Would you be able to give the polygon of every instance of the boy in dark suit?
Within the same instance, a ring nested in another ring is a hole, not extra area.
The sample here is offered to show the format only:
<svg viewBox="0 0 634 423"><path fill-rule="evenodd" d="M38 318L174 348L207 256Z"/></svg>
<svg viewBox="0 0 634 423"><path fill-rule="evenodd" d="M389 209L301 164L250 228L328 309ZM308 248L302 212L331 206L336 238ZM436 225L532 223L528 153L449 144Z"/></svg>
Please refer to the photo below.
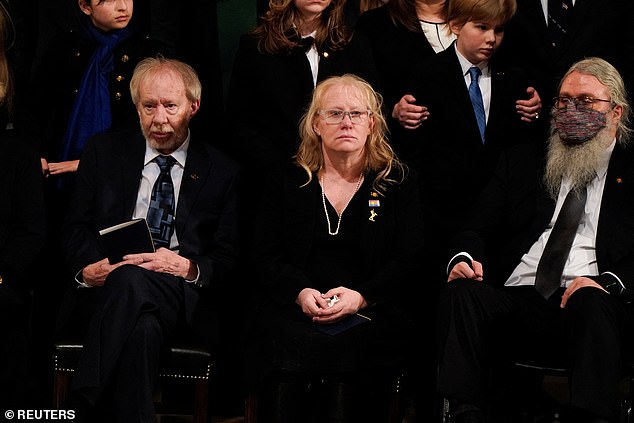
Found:
<svg viewBox="0 0 634 423"><path fill-rule="evenodd" d="M410 162L419 172L421 183L421 201L426 224L426 250L427 282L421 297L430 299L427 309L430 315L421 316L421 323L430 338L434 338L434 297L429 291L436 292L446 278L446 259L448 240L452 233L470 214L480 192L489 179L501 151L515 144L528 142L533 123L524 121L516 111L516 100L528 97L527 91L528 84L522 71L494 61L493 56L503 40L505 23L512 17L516 7L515 0L456 0L448 3L448 19L451 30L458 37L452 46L430 58L413 69L409 92L416 98L418 104L426 106L429 114L416 129L408 132L408 140L400 140L415 146L416 152ZM480 111L477 115L470 95L478 95ZM431 366L428 373L422 380L433 380L436 366ZM477 79L470 76L474 70L477 74Z"/></svg>
<svg viewBox="0 0 634 423"><path fill-rule="evenodd" d="M493 57L503 38L505 24L513 15L516 5L515 0L493 1L457 0L449 3L448 16L451 30L458 36L453 46L427 60L413 71L410 91L419 102L427 107L429 115L416 130L411 132L407 142L417 145L417 152L412 162L421 174L422 200L426 221L435 223L432 228L428 226L431 252L436 258L432 273L444 275L446 240L456 224L463 221L489 178L501 151L511 145L529 142L533 124L522 120L516 112L516 100L527 96L526 89L528 85L521 70L496 62ZM471 99L472 94L479 97L480 122ZM461 204L466 207L456 208L451 204L458 191ZM478 72L477 81L470 74L474 71Z"/></svg>

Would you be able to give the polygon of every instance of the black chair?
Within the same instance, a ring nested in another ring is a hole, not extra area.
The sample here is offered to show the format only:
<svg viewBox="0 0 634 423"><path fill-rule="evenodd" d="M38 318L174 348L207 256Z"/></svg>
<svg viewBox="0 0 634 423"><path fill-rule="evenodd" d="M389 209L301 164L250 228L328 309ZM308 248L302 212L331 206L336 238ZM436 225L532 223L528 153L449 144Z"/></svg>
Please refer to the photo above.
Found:
<svg viewBox="0 0 634 423"><path fill-rule="evenodd" d="M555 407L551 408L552 412L550 416L536 416L546 420L539 421L556 421L560 415L559 410L565 407L568 400L567 383L568 374L565 368L542 363L538 363L525 361L517 361L513 363L515 369L526 374L536 374L541 382L541 386L542 390L546 390L549 380L551 385L554 385L553 380L563 381L564 395L559 398L555 403ZM632 407L634 396L634 369L634 363L628 363L625 367L621 386L622 396L620 406L620 414L618 423L634 423L634 417ZM551 396L547 398L553 399ZM556 390L550 389L554 392Z"/></svg>
<svg viewBox="0 0 634 423"><path fill-rule="evenodd" d="M566 369L558 365L526 361L514 361L509 371L513 372L514 377L518 377L523 380L531 380L536 383L529 383L527 387L533 389L532 395L528 396L529 400L524 402L519 418L522 423L557 423L565 408L568 400L567 381L568 375ZM626 367L623 379L623 397L621 401L620 412L618 423L634 423L634 363L628 363ZM448 398L443 400L442 415L441 423L451 423L453 419Z"/></svg>
<svg viewBox="0 0 634 423"><path fill-rule="evenodd" d="M406 377L404 373L401 373L389 382L388 391L388 421L385 423L400 423L403 421L404 409L404 405L402 400L403 394L403 385ZM258 396L256 392L251 392L246 396L245 403L245 418L244 423L258 423Z"/></svg>
<svg viewBox="0 0 634 423"><path fill-rule="evenodd" d="M171 381L175 383L189 382L193 387L193 406L190 414L193 415L193 423L209 423L210 416L209 409L209 399L210 377L213 364L210 353L206 350L199 347L182 344L175 344L169 348L163 358L160 368L160 384ZM54 402L53 406L57 409L63 409L67 397L71 378L83 347L81 343L69 341L57 341L54 346L53 356L54 364ZM154 394L156 413L162 415L177 415L186 414L180 406L175 409L168 408L163 396L163 390L159 388Z"/></svg>

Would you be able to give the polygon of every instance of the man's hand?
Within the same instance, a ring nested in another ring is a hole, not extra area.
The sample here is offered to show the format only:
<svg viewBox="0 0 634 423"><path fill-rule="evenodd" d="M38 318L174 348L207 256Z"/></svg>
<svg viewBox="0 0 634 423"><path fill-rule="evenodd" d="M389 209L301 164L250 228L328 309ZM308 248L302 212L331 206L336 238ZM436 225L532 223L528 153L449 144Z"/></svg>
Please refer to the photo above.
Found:
<svg viewBox="0 0 634 423"><path fill-rule="evenodd" d="M577 290L584 287L591 287L600 289L607 293L608 291L603 288L603 287L593 280L587 277L576 277L565 290L560 305L561 308L565 308L567 302L571 295Z"/></svg>
<svg viewBox="0 0 634 423"><path fill-rule="evenodd" d="M163 247L152 253L148 253L130 254L123 257L126 262L137 265L146 269L158 272L171 274L178 277L181 277L187 280L192 280L196 278L197 274L197 269L194 263L188 259L179 255L173 251Z"/></svg>
<svg viewBox="0 0 634 423"><path fill-rule="evenodd" d="M406 94L400 99L398 103L393 106L392 117L398 120L401 126L407 129L415 129L420 126L423 121L427 120L430 114L425 106L419 106L415 104L416 99L412 95Z"/></svg>
<svg viewBox="0 0 634 423"><path fill-rule="evenodd" d="M79 160L73 160L69 161L66 161L54 163L48 163L48 169L50 174L53 175L59 174L66 173L76 172L78 168Z"/></svg>
<svg viewBox="0 0 634 423"><path fill-rule="evenodd" d="M124 260L113 265L110 264L107 258L106 258L87 266L82 270L82 278L84 283L90 286L103 286L106 279L110 272L119 267L125 264L132 264L130 261Z"/></svg>
<svg viewBox="0 0 634 423"><path fill-rule="evenodd" d="M473 269L466 262L462 261L456 264L451 270L448 276L448 282L449 282L455 279L462 278L473 279L479 281L483 281L483 268L481 263L473 259L472 263Z"/></svg>
<svg viewBox="0 0 634 423"><path fill-rule="evenodd" d="M529 98L525 100L516 100L516 107L517 113L521 116L521 120L527 122L533 122L539 118L539 114L541 111L542 106L541 99L537 91L532 87L528 87L526 91Z"/></svg>

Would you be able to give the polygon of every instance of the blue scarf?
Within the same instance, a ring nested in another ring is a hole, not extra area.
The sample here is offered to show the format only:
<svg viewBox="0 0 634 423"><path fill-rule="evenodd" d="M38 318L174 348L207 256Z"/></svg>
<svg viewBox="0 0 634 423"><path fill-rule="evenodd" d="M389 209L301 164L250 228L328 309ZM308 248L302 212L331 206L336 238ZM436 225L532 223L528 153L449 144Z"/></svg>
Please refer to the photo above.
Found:
<svg viewBox="0 0 634 423"><path fill-rule="evenodd" d="M132 30L129 26L125 28L103 33L90 23L84 27L88 37L99 44L86 68L71 112L63 142L60 161L74 160L79 158L89 137L93 135L104 131L110 128L112 123L109 88L109 75L114 69L113 49L132 34Z"/></svg>

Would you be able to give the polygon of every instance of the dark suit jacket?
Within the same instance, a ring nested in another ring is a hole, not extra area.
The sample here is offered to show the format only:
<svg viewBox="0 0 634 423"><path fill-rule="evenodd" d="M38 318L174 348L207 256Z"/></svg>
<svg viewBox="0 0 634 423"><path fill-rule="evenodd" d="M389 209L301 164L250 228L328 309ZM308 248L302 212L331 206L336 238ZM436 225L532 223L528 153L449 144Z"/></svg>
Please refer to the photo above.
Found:
<svg viewBox="0 0 634 423"><path fill-rule="evenodd" d="M457 223L463 222L469 208L474 205L482 188L486 185L501 151L513 145L532 141L530 124L522 122L516 112L515 103L517 99L526 97L526 84L523 73L515 68L501 66L494 59L490 62L492 77L490 111L485 132L485 144L481 141L478 126L458 58L453 46L431 57L413 71L412 92L417 99L417 103L428 106L431 117L413 132L409 141L419 149L416 161L421 179L423 209L428 220L435 222L434 229L437 236L444 239ZM455 198L460 198L460 207L455 206Z"/></svg>
<svg viewBox="0 0 634 423"><path fill-rule="evenodd" d="M389 116L394 105L405 94L408 87L407 83L412 69L426 59L436 54L419 26L419 31L414 32L399 24L395 24L390 17L388 6L385 5L377 8L368 10L361 14L356 22L355 31L367 37L370 41L374 59L380 80L381 90Z"/></svg>
<svg viewBox="0 0 634 423"><path fill-rule="evenodd" d="M526 70L546 105L550 105L550 99L556 95L556 88L562 76L573 63L585 57L597 56L607 60L619 70L631 89L634 76L634 4L631 0L576 0L568 33L557 48L552 47L548 35L548 31L540 0L517 0L517 12L506 26L504 42L501 47L499 54L505 56Z"/></svg>
<svg viewBox="0 0 634 423"><path fill-rule="evenodd" d="M3 280L2 284L24 294L33 287L35 266L44 243L45 235L44 203L40 162L34 150L26 148L23 139L8 131L0 130L0 147L2 162L0 169L0 191L2 198L2 207L0 207L0 274Z"/></svg>
<svg viewBox="0 0 634 423"><path fill-rule="evenodd" d="M233 66L227 101L227 109L231 132L231 144L228 148L237 159L256 166L260 169L265 169L275 163L287 163L296 152L299 144L299 121L310 101L313 90L313 81L309 62L302 48L297 48L287 54L270 55L261 53L257 48L257 39L245 34L241 39ZM318 76L318 82L331 76L353 73L367 80L377 89L378 79L367 40L356 36L342 50L334 51L325 46L321 49Z"/></svg>
<svg viewBox="0 0 634 423"><path fill-rule="evenodd" d="M543 155L538 149L522 146L504 153L494 176L479 200L477 212L473 217L470 228L455 239L451 253L456 254L462 251L470 253L474 259L483 263L486 281L504 284L523 256L543 232L551 219L555 208L555 201L546 193L541 180L543 172ZM602 275L589 275L603 286L614 278L606 272L613 272L624 284L630 296L634 285L634 189L634 153L631 148L626 149L617 144L610 160L602 200L596 240L596 252L599 271Z"/></svg>
<svg viewBox="0 0 634 423"><path fill-rule="evenodd" d="M187 283L185 295L185 310L189 321L196 310L200 297L199 292L220 290L238 255L237 200L236 186L237 170L235 163L206 143L198 142L192 131L176 212L176 232L180 245L179 254L195 262L199 266L201 289ZM71 270L75 272L105 257L98 238L98 230L130 219L135 207L145 150L145 141L139 131L100 134L91 139L85 149L80 162L76 183L64 228L64 250Z"/></svg>

